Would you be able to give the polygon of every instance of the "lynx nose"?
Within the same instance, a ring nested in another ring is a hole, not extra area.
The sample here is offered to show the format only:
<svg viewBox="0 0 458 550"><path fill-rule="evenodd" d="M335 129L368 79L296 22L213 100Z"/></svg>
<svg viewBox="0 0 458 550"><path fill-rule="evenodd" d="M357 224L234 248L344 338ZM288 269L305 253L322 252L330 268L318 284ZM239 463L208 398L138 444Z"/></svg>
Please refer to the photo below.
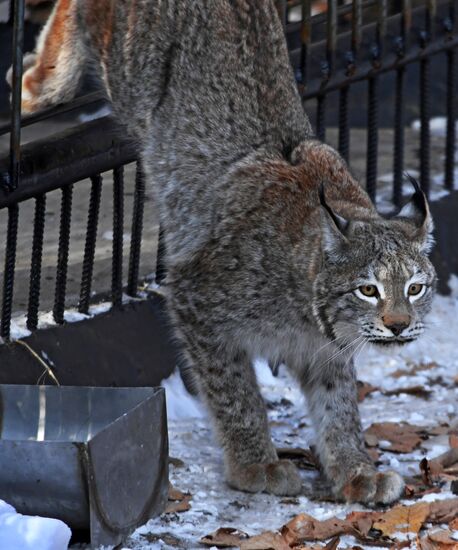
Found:
<svg viewBox="0 0 458 550"><path fill-rule="evenodd" d="M405 328L409 326L411 319L409 315L403 315L389 314L383 316L382 320L385 327L392 331L395 336L399 336Z"/></svg>

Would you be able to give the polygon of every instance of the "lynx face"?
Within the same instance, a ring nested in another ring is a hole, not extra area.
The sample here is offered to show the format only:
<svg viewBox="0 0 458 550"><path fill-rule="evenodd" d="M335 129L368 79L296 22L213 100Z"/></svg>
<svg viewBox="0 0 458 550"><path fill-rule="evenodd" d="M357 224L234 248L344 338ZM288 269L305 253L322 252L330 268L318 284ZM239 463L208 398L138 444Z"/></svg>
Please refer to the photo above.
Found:
<svg viewBox="0 0 458 550"><path fill-rule="evenodd" d="M432 223L425 197L419 189L410 202L396 218L388 219L378 218L367 221L347 221L337 216L325 203L323 214L323 266L315 284L315 306L314 311L322 329L340 345L358 344L367 341L380 345L405 344L418 338L425 329L425 316L430 310L436 282L435 270L427 256L432 243L431 235Z"/></svg>

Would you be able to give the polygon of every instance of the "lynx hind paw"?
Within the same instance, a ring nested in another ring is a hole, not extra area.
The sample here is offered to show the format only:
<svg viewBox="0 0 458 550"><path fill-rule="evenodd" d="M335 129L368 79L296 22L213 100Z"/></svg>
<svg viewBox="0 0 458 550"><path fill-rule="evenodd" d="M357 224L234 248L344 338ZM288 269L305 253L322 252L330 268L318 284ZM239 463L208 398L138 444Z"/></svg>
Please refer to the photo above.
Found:
<svg viewBox="0 0 458 550"><path fill-rule="evenodd" d="M297 469L291 461L285 460L275 462L266 464L253 464L245 466L238 466L231 469L227 476L228 484L232 487L239 490L253 493L260 492L265 492L281 496L290 496L299 494L301 490L302 484L301 478Z"/></svg>
<svg viewBox="0 0 458 550"><path fill-rule="evenodd" d="M22 112L25 114L29 114L41 109L42 107L39 95L36 91L41 90L40 80L37 78L36 65L39 58L35 53L29 53L24 56L23 63L22 94ZM6 75L6 80L11 89L12 86L12 67L10 67Z"/></svg>
<svg viewBox="0 0 458 550"><path fill-rule="evenodd" d="M24 55L23 62L23 73L25 74L26 71L31 68L35 65L38 58L37 54L32 53L28 53ZM8 70L6 74L6 81L11 88L12 86L12 76L13 70L12 65Z"/></svg>
<svg viewBox="0 0 458 550"><path fill-rule="evenodd" d="M347 502L354 502L384 504L388 504L397 500L403 495L405 484L403 479L400 475L393 471L383 472L378 472L370 468L361 468L346 484L342 489L341 494Z"/></svg>

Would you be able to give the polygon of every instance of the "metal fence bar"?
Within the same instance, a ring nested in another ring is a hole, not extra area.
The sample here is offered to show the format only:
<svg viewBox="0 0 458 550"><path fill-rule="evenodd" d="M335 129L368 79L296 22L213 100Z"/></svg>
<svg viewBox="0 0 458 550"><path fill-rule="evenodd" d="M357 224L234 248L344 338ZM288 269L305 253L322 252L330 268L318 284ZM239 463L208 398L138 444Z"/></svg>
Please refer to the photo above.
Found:
<svg viewBox="0 0 458 550"><path fill-rule="evenodd" d="M117 307L122 304L122 285L123 263L123 242L124 230L123 226L124 220L124 169L123 166L113 169L113 237L112 260L112 300L113 306Z"/></svg>
<svg viewBox="0 0 458 550"><path fill-rule="evenodd" d="M19 209L18 205L14 205L8 208L8 218L5 261L3 288L3 295L1 317L0 336L7 342L10 338L10 330L14 289L15 265L16 258L17 240Z"/></svg>
<svg viewBox="0 0 458 550"><path fill-rule="evenodd" d="M349 159L349 152L350 136L348 114L348 101L349 87L345 87L340 91L339 98L339 127L338 150L347 163Z"/></svg>
<svg viewBox="0 0 458 550"><path fill-rule="evenodd" d="M429 197L430 179L430 57L424 57L420 62L420 153L420 185L425 194ZM428 27L421 34L420 40L422 45L426 46L428 39ZM430 19L427 15L427 25L430 25Z"/></svg>
<svg viewBox="0 0 458 550"><path fill-rule="evenodd" d="M310 50L312 26L311 21L311 0L302 0L301 4L302 12L301 35L301 52L300 65L301 83L305 86L307 86L308 73L310 60Z"/></svg>
<svg viewBox="0 0 458 550"><path fill-rule="evenodd" d="M165 242L165 237L163 228L160 226L159 230L158 247L157 252L156 271L155 280L157 284L161 284L164 280L166 276L166 272L165 255L166 251Z"/></svg>
<svg viewBox="0 0 458 550"><path fill-rule="evenodd" d="M405 83L405 66L397 68L396 75L395 110L394 133L393 170L393 203L397 206L401 206L402 196L402 189L404 166L404 139L405 117L404 85ZM408 47L411 22L411 0L403 0L400 34L396 42L396 52L399 58L403 58Z"/></svg>
<svg viewBox="0 0 458 550"><path fill-rule="evenodd" d="M456 136L456 50L452 49L447 52L447 98L446 96L447 119L445 157L445 177L444 179L445 187L450 190L454 188L454 172L455 158ZM445 29L451 36L457 26L456 0L451 0L449 7L449 14L444 23Z"/></svg>
<svg viewBox="0 0 458 550"><path fill-rule="evenodd" d="M17 188L19 180L20 164L21 115L22 80L23 66L24 17L25 0L15 0L14 4L13 25L13 53L12 76L12 109L11 122L10 145L10 163L9 180L7 184L9 188L13 189Z"/></svg>
<svg viewBox="0 0 458 550"><path fill-rule="evenodd" d="M46 199L46 195L42 194L35 199L34 229L33 234L31 263L28 307L27 318L27 328L32 331L36 329L38 325L38 316L40 299L42 268L42 258L45 223Z"/></svg>
<svg viewBox="0 0 458 550"><path fill-rule="evenodd" d="M136 173L133 211L132 216L132 223L130 251L127 294L131 296L136 296L138 285L140 261L143 226L144 203L145 197L145 182L141 167L139 162L137 162Z"/></svg>
<svg viewBox="0 0 458 550"><path fill-rule="evenodd" d="M56 276L55 297L54 301L53 314L54 319L57 324L64 324L64 318L68 266L69 247L71 223L72 203L72 198L73 186L67 186L62 189L60 224L59 237L58 254Z"/></svg>
<svg viewBox="0 0 458 550"><path fill-rule="evenodd" d="M378 75L374 75L368 79L368 106L367 129L367 155L366 178L366 185L367 191L371 199L375 202L376 196L377 169L378 155ZM378 4L377 20L375 42L372 49L372 62L375 69L380 65L384 49L384 45L386 29L386 24L387 4L386 0L381 0Z"/></svg>
<svg viewBox="0 0 458 550"><path fill-rule="evenodd" d="M316 135L319 140L324 141L326 137L326 125L325 121L326 109L326 95L319 95L317 98L316 123Z"/></svg>
<svg viewBox="0 0 458 550"><path fill-rule="evenodd" d="M96 245L102 186L102 176L99 174L91 177L91 189L88 214L84 254L82 270L79 305L78 309L80 313L87 314L89 309L92 285L93 271Z"/></svg>

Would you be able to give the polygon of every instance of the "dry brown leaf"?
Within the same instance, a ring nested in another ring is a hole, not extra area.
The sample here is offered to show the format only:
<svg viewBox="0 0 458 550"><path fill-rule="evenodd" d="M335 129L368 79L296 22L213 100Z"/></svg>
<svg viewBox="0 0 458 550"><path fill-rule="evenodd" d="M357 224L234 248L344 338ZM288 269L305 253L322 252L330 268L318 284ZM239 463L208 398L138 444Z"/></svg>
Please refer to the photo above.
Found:
<svg viewBox="0 0 458 550"><path fill-rule="evenodd" d="M452 449L457 448L458 448L458 435L451 433L449 437L449 444Z"/></svg>
<svg viewBox="0 0 458 550"><path fill-rule="evenodd" d="M430 363L425 363L415 364L409 369L400 369L392 373L391 376L395 378L399 378L403 376L414 376L419 372L432 369L438 367L437 363L433 362L428 362Z"/></svg>
<svg viewBox="0 0 458 550"><path fill-rule="evenodd" d="M190 500L191 502L192 495L184 493L173 487L174 486L169 482L169 487L168 502L164 513L174 513L188 511L191 507Z"/></svg>
<svg viewBox="0 0 458 550"><path fill-rule="evenodd" d="M328 542L324 548L324 550L337 550L340 539L339 537L335 537Z"/></svg>
<svg viewBox="0 0 458 550"><path fill-rule="evenodd" d="M454 520L458 517L458 498L451 499L441 500L430 502L430 513L428 519L429 522L434 523L448 523Z"/></svg>
<svg viewBox="0 0 458 550"><path fill-rule="evenodd" d="M291 550L290 546L287 543L280 533L269 532L265 532L257 536L251 537L246 540L243 540L240 544L240 550Z"/></svg>
<svg viewBox="0 0 458 550"><path fill-rule="evenodd" d="M420 385L413 386L400 388L382 392L386 396L391 396L403 394L413 395L413 396L426 399L430 397L432 393L432 391L426 389Z"/></svg>
<svg viewBox="0 0 458 550"><path fill-rule="evenodd" d="M239 547L242 541L249 538L248 534L244 532L234 528L227 528L223 527L218 529L214 532L207 535L200 539L200 543L209 546L215 546L219 548L226 548Z"/></svg>
<svg viewBox="0 0 458 550"><path fill-rule="evenodd" d="M420 550L458 550L458 540L452 536L453 534L451 531L442 529L428 532L425 536L418 540L418 546Z"/></svg>
<svg viewBox="0 0 458 550"><path fill-rule="evenodd" d="M320 465L318 459L311 449L308 450L298 447L294 448L276 448L279 459L285 459L292 460L298 468L302 469L311 470L309 469L320 470Z"/></svg>
<svg viewBox="0 0 458 550"><path fill-rule="evenodd" d="M449 524L449 528L453 530L458 530L458 516L456 519L452 520Z"/></svg>
<svg viewBox="0 0 458 550"><path fill-rule="evenodd" d="M426 438L426 433L424 428L404 423L383 422L372 424L365 432L366 441L368 436L374 436L379 440L390 441L390 446L385 449L389 451L399 453L406 453L411 452L420 445L423 439Z"/></svg>
<svg viewBox="0 0 458 550"><path fill-rule="evenodd" d="M424 482L431 485L435 479L446 476L454 473L454 466L458 464L458 448L454 448L433 459L429 460L425 458L420 461L420 468Z"/></svg>
<svg viewBox="0 0 458 550"><path fill-rule="evenodd" d="M359 380L357 382L357 394L358 402L362 402L369 395L374 392L379 390L380 389L376 387L367 382Z"/></svg>
<svg viewBox="0 0 458 550"><path fill-rule="evenodd" d="M192 497L188 494L183 500L179 501L169 501L164 512L166 514L184 512L190 510L191 506L190 502Z"/></svg>
<svg viewBox="0 0 458 550"><path fill-rule="evenodd" d="M302 541L309 541L324 540L344 534L354 534L355 530L353 526L350 522L333 517L327 520L322 521L318 520L307 514L299 514L284 526L282 530L282 534L290 546L294 543Z"/></svg>
<svg viewBox="0 0 458 550"><path fill-rule="evenodd" d="M418 533L428 517L430 509L429 503L422 502L411 506L398 505L382 514L373 524L373 528L381 531L384 536L390 536L398 532L407 533L409 532Z"/></svg>

